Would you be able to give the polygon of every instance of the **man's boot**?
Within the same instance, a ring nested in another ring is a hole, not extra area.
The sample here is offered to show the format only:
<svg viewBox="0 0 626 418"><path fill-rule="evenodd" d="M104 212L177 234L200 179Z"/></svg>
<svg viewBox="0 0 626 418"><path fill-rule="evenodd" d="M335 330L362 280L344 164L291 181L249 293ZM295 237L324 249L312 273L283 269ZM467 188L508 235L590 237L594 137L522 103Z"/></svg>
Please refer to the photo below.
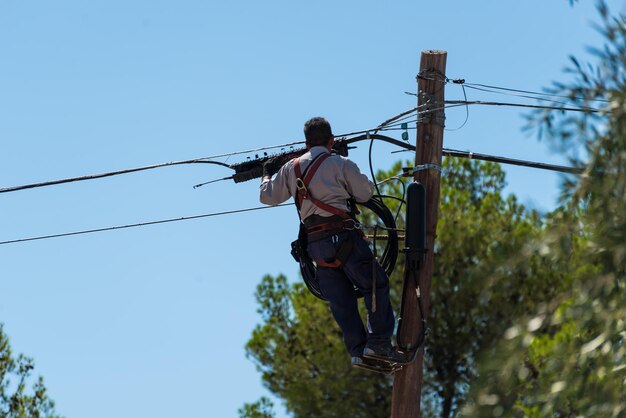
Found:
<svg viewBox="0 0 626 418"><path fill-rule="evenodd" d="M395 350L396 349L389 344L387 345L376 345L366 346L363 353L363 357L366 358L382 361L393 364L403 364L407 363L407 359L405 355Z"/></svg>

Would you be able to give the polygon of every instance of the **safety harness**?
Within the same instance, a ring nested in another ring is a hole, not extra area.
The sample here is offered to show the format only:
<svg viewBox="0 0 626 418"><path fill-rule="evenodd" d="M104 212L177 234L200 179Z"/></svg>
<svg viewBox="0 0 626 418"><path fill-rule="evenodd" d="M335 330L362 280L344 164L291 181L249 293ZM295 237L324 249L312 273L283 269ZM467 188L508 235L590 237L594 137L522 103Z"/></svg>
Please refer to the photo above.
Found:
<svg viewBox="0 0 626 418"><path fill-rule="evenodd" d="M300 166L300 158L294 159L294 170L296 178L296 189L295 202L301 221L300 227L305 229L306 234L308 241L314 241L347 230L354 230L359 226L357 221L347 213L340 209L325 203L313 197L309 191L308 187L312 179L321 165L332 154L323 153L316 156L303 173ZM302 221L301 214L301 208L302 204L305 199L321 209L334 215L330 218L334 220L333 221L310 225L307 228ZM333 259L321 260L315 260L318 267L335 268L339 268L349 256L352 251L354 242L349 239L344 241L338 249ZM299 238L304 234L300 233Z"/></svg>

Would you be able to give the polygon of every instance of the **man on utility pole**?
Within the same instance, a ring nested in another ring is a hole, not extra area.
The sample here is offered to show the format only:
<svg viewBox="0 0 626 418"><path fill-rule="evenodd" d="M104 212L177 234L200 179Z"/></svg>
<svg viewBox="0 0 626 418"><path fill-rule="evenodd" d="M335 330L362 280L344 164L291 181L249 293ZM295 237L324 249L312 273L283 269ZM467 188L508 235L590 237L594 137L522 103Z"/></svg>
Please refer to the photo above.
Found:
<svg viewBox="0 0 626 418"><path fill-rule="evenodd" d="M346 347L352 358L352 366L375 370L392 370L388 363L402 362L403 358L392 346L391 339L394 329L394 315L389 299L389 278L373 255L358 226L352 210L354 206L349 201L366 202L373 196L374 185L359 169L357 165L346 157L331 154L334 138L330 124L325 119L318 117L310 120L305 124L304 130L308 152L280 167L280 160L270 159L264 165L263 179L260 188L260 199L263 204L278 205L293 196L298 211L308 244L301 244L318 266L316 275L322 295L329 300L331 312L342 331ZM367 332L359 313L355 287L363 294L368 314Z"/></svg>
<svg viewBox="0 0 626 418"><path fill-rule="evenodd" d="M398 344L402 341L419 341L419 335L423 332L418 303L418 293L421 297L424 316L428 317L430 305L430 288L433 269L433 255L439 203L444 121L444 88L446 80L445 74L447 53L443 51L425 51L421 53L420 71L418 75L418 113L414 180L425 186L426 196L426 253L425 260L419 272L417 292L404 292L403 297L404 309L402 327L398 331ZM392 400L392 418L419 418L423 373L423 364L424 346L419 348L415 362L395 373Z"/></svg>

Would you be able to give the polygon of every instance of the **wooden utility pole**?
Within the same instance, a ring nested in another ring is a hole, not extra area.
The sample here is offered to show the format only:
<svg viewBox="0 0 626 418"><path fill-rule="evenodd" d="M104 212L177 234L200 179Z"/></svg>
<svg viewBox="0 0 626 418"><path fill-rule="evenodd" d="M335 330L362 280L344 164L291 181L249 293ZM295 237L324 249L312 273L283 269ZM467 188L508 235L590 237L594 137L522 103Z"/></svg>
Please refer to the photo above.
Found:
<svg viewBox="0 0 626 418"><path fill-rule="evenodd" d="M444 113L444 98L445 76L447 51L422 51L418 79L418 113L415 166L419 170L414 173L414 180L421 183L426 189L426 256L418 276L419 289L424 315L427 319L430 306L430 291L433 268L433 252L436 233L440 192L440 182L445 114ZM423 360L424 348L422 344L413 363L394 374L391 418L419 418L423 375ZM401 328L398 332L398 338L404 344L418 341L422 331L422 325L416 292L412 291L405 291L403 297L404 309Z"/></svg>

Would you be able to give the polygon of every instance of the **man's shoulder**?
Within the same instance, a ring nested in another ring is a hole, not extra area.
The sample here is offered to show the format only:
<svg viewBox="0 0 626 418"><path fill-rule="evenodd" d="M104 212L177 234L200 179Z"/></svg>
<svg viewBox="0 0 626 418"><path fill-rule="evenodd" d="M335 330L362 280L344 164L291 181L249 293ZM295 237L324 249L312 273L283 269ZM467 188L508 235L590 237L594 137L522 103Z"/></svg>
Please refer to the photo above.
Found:
<svg viewBox="0 0 626 418"><path fill-rule="evenodd" d="M333 154L335 153L331 154L330 155L329 159L332 159L336 161L347 162L353 162L348 157L340 155L341 154Z"/></svg>
<svg viewBox="0 0 626 418"><path fill-rule="evenodd" d="M328 159L332 158L334 162L335 162L343 166L347 165L350 166L357 166L357 164L346 156L342 156L338 154L332 154L330 158Z"/></svg>

